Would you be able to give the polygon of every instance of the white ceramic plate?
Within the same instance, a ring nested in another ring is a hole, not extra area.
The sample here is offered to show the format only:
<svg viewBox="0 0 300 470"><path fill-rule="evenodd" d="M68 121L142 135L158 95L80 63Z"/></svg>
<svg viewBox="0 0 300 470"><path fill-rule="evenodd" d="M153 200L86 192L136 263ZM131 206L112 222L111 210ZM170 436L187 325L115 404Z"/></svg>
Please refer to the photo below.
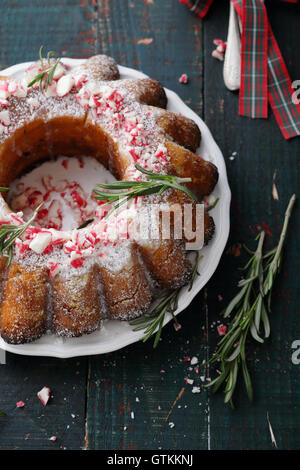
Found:
<svg viewBox="0 0 300 470"><path fill-rule="evenodd" d="M216 227L215 235L208 245L201 250L202 258L199 269L200 274L194 282L192 290L183 289L179 299L176 315L185 309L196 295L206 284L216 269L228 238L229 230L230 189L228 184L224 159L220 150L203 120L188 107L184 103L175 92L166 89L168 100L168 109L174 112L182 114L194 120L200 128L202 136L201 145L197 152L206 159L211 161L218 167L219 175L219 180L213 194L221 199L211 213L214 219ZM101 330L79 338L62 339L52 335L46 335L32 343L21 345L8 345L0 336L0 347L10 352L23 355L48 356L63 358L107 353L124 347L139 340L143 336L143 332L133 332L129 323L111 320L106 322ZM1 71L1 75L17 76L23 73L31 63L18 64ZM145 74L130 68L119 66L121 78L146 78ZM65 58L64 62L72 66L81 64L83 60ZM171 320L171 314L165 318L165 324Z"/></svg>

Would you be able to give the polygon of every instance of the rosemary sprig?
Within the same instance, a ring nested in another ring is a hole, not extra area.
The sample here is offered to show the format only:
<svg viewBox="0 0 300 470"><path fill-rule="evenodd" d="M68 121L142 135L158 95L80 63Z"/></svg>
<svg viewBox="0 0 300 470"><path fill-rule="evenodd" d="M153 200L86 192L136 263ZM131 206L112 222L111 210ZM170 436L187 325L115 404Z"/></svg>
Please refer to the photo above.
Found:
<svg viewBox="0 0 300 470"><path fill-rule="evenodd" d="M195 280L198 275L199 277L200 273L198 271L199 264L203 256L200 256L200 252L198 251L196 251L196 257L194 265L192 271L191 276L191 280L189 284L188 290L189 292L192 288Z"/></svg>
<svg viewBox="0 0 300 470"><path fill-rule="evenodd" d="M142 317L132 321L130 324L135 327L132 331L137 331L144 330L144 336L142 339L143 342L147 341L152 335L156 332L153 346L155 349L160 339L164 321L166 313L170 313L172 314L176 311L177 305L178 297L180 289L178 288L170 292L169 291L162 294L158 299L160 299L157 305L149 312L148 312Z"/></svg>
<svg viewBox="0 0 300 470"><path fill-rule="evenodd" d="M139 181L118 181L107 184L101 183L101 184L96 185L104 190L93 189L94 198L106 202L102 205L114 204L112 208L107 213L105 216L106 219L110 215L122 205L134 198L140 196L147 196L153 194L161 194L168 189L171 188L182 191L188 195L192 199L196 200L196 198L190 190L181 184L182 183L192 182L192 178L182 178L172 175L163 175L151 172L136 164L135 168L147 176L147 180Z"/></svg>
<svg viewBox="0 0 300 470"><path fill-rule="evenodd" d="M173 317L175 323L178 323L174 313L177 309L178 305L178 300L182 287L180 287L171 291L169 290L162 293L156 300L157 302L152 309L141 317L130 322L130 325L135 327L132 331L137 331L144 330L144 335L142 339L143 342L147 341L155 333L153 348L156 348L161 336L164 320L167 313L170 313ZM192 272L189 290L191 289L194 281L199 274L198 271L198 266L201 259L198 252L196 252L196 258Z"/></svg>
<svg viewBox="0 0 300 470"><path fill-rule="evenodd" d="M5 192L9 191L10 188L6 187L0 187L0 192Z"/></svg>
<svg viewBox="0 0 300 470"><path fill-rule="evenodd" d="M280 237L278 245L275 252L274 257L269 257L270 259L267 265L267 273L263 288L265 296L268 295L268 307L270 311L270 306L272 291L273 283L274 279L280 270L282 261L282 250L286 235L290 216L296 199L295 193L291 198L288 205L285 215L283 227Z"/></svg>
<svg viewBox="0 0 300 470"><path fill-rule="evenodd" d="M41 92L44 84L44 88L45 92L48 88L48 86L52 84L53 77L57 66L60 60L59 57L53 65L51 65L51 56L55 55L55 51L49 51L47 54L47 59L46 65L42 56L42 52L44 47L42 44L39 51L39 58L41 65L42 71L36 75L36 77L28 84L28 88L39 82L39 88Z"/></svg>
<svg viewBox="0 0 300 470"><path fill-rule="evenodd" d="M8 267L11 262L13 255L13 245L16 239L21 237L22 235L34 220L43 203L37 207L32 216L27 222L21 225L4 224L0 226L0 254L8 258L7 265Z"/></svg>
<svg viewBox="0 0 300 470"><path fill-rule="evenodd" d="M219 197L217 198L216 198L214 202L209 206L206 208L207 213L208 212L214 208L215 208L218 203L220 199Z"/></svg>
<svg viewBox="0 0 300 470"><path fill-rule="evenodd" d="M0 417L5 417L6 415L6 413L1 411L0 412Z"/></svg>
<svg viewBox="0 0 300 470"><path fill-rule="evenodd" d="M250 333L253 339L261 343L270 336L270 324L264 298L268 296L268 308L270 312L271 295L275 278L279 271L282 259L282 250L292 209L295 201L295 195L293 195L286 210L284 223L278 246L264 254L262 251L265 234L262 230L258 236L258 243L256 251L247 250L251 257L243 269L247 271L246 277L238 283L240 289L238 293L231 301L223 313L224 318L234 315L224 337L219 341L217 351L207 363L220 363L220 375L205 387L213 387L214 393L224 384L225 403L229 402L233 408L233 397L239 374L241 369L249 400L253 400L253 390L250 375L248 370L245 347ZM268 273L264 280L264 272Z"/></svg>
<svg viewBox="0 0 300 470"><path fill-rule="evenodd" d="M94 221L94 218L89 218L91 219L88 219L81 224L81 225L77 227L77 230L85 228L87 226Z"/></svg>

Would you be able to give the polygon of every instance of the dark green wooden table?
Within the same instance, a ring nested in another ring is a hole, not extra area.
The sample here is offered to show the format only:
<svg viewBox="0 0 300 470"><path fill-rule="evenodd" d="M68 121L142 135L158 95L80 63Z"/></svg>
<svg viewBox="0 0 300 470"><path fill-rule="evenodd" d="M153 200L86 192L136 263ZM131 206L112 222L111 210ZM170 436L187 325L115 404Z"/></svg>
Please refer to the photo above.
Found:
<svg viewBox="0 0 300 470"><path fill-rule="evenodd" d="M203 117L221 148L226 161L232 193L231 232L229 242L217 271L206 287L179 318L183 326L176 334L171 323L163 330L163 339L155 351L150 344L136 344L107 355L67 360L25 357L7 354L7 365L0 365L0 409L8 414L0 422L0 449L268 449L272 448L266 417L268 411L279 449L300 449L300 366L291 363L292 342L300 338L299 287L299 223L299 203L294 211L288 237L283 268L274 295L271 338L262 346L253 345L250 352L250 368L254 380L255 396L253 405L248 403L243 387L238 390L235 411L224 405L222 393L215 396L206 390L193 394L191 385L185 383L186 376L195 379L194 385L201 385L201 380L183 359L189 356L197 356L201 363L214 349L218 334L213 325L223 307L235 291L235 284L239 277L237 267L243 264L244 258L237 248L244 242L250 245L260 226L266 228L269 247L276 242L281 228L282 216L290 195L298 190L300 139L284 142L272 115L268 120L251 120L238 117L238 95L228 92L223 85L221 64L211 57L214 37L227 38L228 1L216 1L204 22L192 16L177 0L2 0L0 4L0 68L16 63L35 59L41 44L67 57L86 57L101 52L111 55L121 64L142 70L179 94L189 106ZM274 1L267 3L270 20L293 79L300 79L299 40L299 7ZM35 395L45 384L51 388L53 397L45 409ZM272 199L272 178L276 169L279 201ZM190 78L188 86L179 84L177 77L186 72ZM25 408L17 409L15 404L19 399L25 402ZM55 442L48 440L53 435L58 436ZM234 160L228 158L236 151ZM217 301L219 293L224 301Z"/></svg>

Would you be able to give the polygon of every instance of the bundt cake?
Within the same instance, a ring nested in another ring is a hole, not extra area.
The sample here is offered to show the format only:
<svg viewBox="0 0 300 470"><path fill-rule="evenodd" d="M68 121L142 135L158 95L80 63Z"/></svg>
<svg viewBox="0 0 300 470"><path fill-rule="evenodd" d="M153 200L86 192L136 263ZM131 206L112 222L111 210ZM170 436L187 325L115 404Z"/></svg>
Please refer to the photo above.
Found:
<svg viewBox="0 0 300 470"><path fill-rule="evenodd" d="M183 240L158 238L154 239L135 238L126 225L120 237L120 230L125 216L130 223L139 220L142 226L149 202L180 203L192 202L184 192L170 189L163 193L133 199L130 204L105 217L108 207L98 200L92 219L81 227L64 230L61 224L61 214L57 211L49 226L42 221L50 206L37 207L41 200L46 203L52 190L51 178L44 178L44 195L28 193L20 184L9 208L10 196L3 191L0 195L0 245L2 249L0 261L1 284L0 325L1 336L7 342L17 344L33 341L49 331L57 335L73 337L89 333L99 328L103 319L129 320L141 315L149 308L155 289L172 288L184 285L190 280L191 268ZM194 153L200 142L200 132L196 124L189 119L166 110L167 101L164 89L157 81L150 79L120 79L118 68L113 59L103 55L98 55L73 68L48 58L33 64L21 79L0 76L0 187L8 187L25 172L44 161L60 156L76 158L80 166L80 156L92 156L114 175L117 180L139 181L147 177L136 168L136 163L149 171L192 179L187 185L200 199L210 194L217 183L218 172L215 166ZM214 222L206 212L204 216L205 242L213 235ZM6 227L23 228L8 249ZM36 220L26 225L26 202L37 210ZM86 207L86 201L75 188L69 199L75 204ZM65 186L58 190L64 198ZM117 225L119 236L114 236Z"/></svg>

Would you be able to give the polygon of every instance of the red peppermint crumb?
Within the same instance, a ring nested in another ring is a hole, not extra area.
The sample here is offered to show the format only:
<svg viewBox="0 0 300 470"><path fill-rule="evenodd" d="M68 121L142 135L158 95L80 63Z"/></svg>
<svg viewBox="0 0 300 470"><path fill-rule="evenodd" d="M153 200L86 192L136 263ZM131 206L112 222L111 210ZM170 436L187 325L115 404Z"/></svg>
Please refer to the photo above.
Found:
<svg viewBox="0 0 300 470"><path fill-rule="evenodd" d="M134 149L130 149L129 152L131 155L135 163L137 162L139 158Z"/></svg>
<svg viewBox="0 0 300 470"><path fill-rule="evenodd" d="M52 242L53 245L59 245L64 243L66 241L62 238L60 238Z"/></svg>
<svg viewBox="0 0 300 470"><path fill-rule="evenodd" d="M41 201L42 203L43 198L42 193L39 191L33 191L29 196L28 200L29 204L32 208L35 208Z"/></svg>
<svg viewBox="0 0 300 470"><path fill-rule="evenodd" d="M53 250L53 245L51 244L49 244L42 253L43 255L50 254Z"/></svg>
<svg viewBox="0 0 300 470"><path fill-rule="evenodd" d="M227 327L224 325L222 324L218 326L217 329L219 336L223 336L225 335L227 331Z"/></svg>
<svg viewBox="0 0 300 470"><path fill-rule="evenodd" d="M58 439L57 438L56 436L52 436L48 439L51 441L55 441L54 442Z"/></svg>
<svg viewBox="0 0 300 470"><path fill-rule="evenodd" d="M175 331L179 331L182 327L182 325L176 322L175 321L173 325L175 330Z"/></svg>
<svg viewBox="0 0 300 470"><path fill-rule="evenodd" d="M49 261L50 270L49 274L50 278L53 278L54 274L56 271L58 267L58 263L50 262Z"/></svg>
<svg viewBox="0 0 300 470"><path fill-rule="evenodd" d="M217 46L216 49L212 52L212 56L217 59L221 61L225 60L224 59L224 55L226 48L227 45L226 42L225 42L220 39L214 39L213 43Z"/></svg>
<svg viewBox="0 0 300 470"><path fill-rule="evenodd" d="M50 397L50 388L45 386L45 387L42 388L37 394L38 397L44 406L46 406Z"/></svg>
<svg viewBox="0 0 300 470"><path fill-rule="evenodd" d="M192 359L189 357L190 356L186 357L182 360L185 362L188 362Z"/></svg>
<svg viewBox="0 0 300 470"><path fill-rule="evenodd" d="M156 158L159 158L165 161L166 162L168 162L168 159L165 153L162 150L160 151L155 154Z"/></svg>
<svg viewBox="0 0 300 470"><path fill-rule="evenodd" d="M79 167L82 168L84 167L84 163L82 159L79 157L78 158Z"/></svg>
<svg viewBox="0 0 300 470"><path fill-rule="evenodd" d="M25 403L23 401L19 401L16 403L16 407L19 408L20 408L24 407Z"/></svg>
<svg viewBox="0 0 300 470"><path fill-rule="evenodd" d="M218 296L218 300L220 303L223 299L222 295L219 294Z"/></svg>
<svg viewBox="0 0 300 470"><path fill-rule="evenodd" d="M77 203L79 207L86 207L87 203L80 195L76 190L73 190L71 193L71 195L74 201L75 202Z"/></svg>
<svg viewBox="0 0 300 470"><path fill-rule="evenodd" d="M15 243L18 250L19 256L22 257L23 257L25 253L29 250L29 245L25 243L21 242L23 241L17 241L16 239Z"/></svg>
<svg viewBox="0 0 300 470"><path fill-rule="evenodd" d="M68 165L69 161L66 159L61 162L62 166L66 169L68 169Z"/></svg>
<svg viewBox="0 0 300 470"><path fill-rule="evenodd" d="M47 201L49 197L50 193L51 195L51 190L49 190L44 194L43 199L45 201Z"/></svg>
<svg viewBox="0 0 300 470"><path fill-rule="evenodd" d="M82 266L83 264L83 258L81 257L82 258L77 258L73 260L72 260L70 264L75 268L78 268Z"/></svg>
<svg viewBox="0 0 300 470"><path fill-rule="evenodd" d="M188 384L192 385L194 382L194 380L187 377L185 379L185 383Z"/></svg>
<svg viewBox="0 0 300 470"><path fill-rule="evenodd" d="M11 218L20 224L23 224L23 221L14 214L11 214Z"/></svg>
<svg viewBox="0 0 300 470"><path fill-rule="evenodd" d="M65 251L69 252L70 254L71 252L76 250L76 246L73 244L68 244L70 245L65 244L64 247Z"/></svg>
<svg viewBox="0 0 300 470"><path fill-rule="evenodd" d="M29 227L26 229L26 233L31 234L29 235L33 235L43 232L43 230L41 228L37 227Z"/></svg>
<svg viewBox="0 0 300 470"><path fill-rule="evenodd" d="M38 211L37 215L37 219L40 220L45 218L46 216L47 218L48 213L48 209L42 209Z"/></svg>
<svg viewBox="0 0 300 470"><path fill-rule="evenodd" d="M186 84L188 82L188 78L187 74L182 74L179 79L179 82L183 84Z"/></svg>
<svg viewBox="0 0 300 470"><path fill-rule="evenodd" d="M224 54L217 49L212 52L212 57L213 57L221 61L225 60L224 59Z"/></svg>
<svg viewBox="0 0 300 470"><path fill-rule="evenodd" d="M224 52L226 49L227 43L222 40L223 39L217 39L217 38L213 40L213 42L217 47L217 48L220 52Z"/></svg>

